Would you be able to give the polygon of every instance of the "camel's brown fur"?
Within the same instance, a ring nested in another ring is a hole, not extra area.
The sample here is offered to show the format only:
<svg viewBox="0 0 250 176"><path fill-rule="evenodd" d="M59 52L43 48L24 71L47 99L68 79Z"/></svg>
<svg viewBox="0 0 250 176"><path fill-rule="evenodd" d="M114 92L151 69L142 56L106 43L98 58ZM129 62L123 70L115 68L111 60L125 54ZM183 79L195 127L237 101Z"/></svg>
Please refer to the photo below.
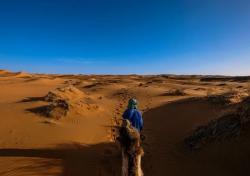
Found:
<svg viewBox="0 0 250 176"><path fill-rule="evenodd" d="M138 131L130 125L129 121L125 120L123 123L123 124L119 131L120 132L120 136L119 140L122 148L122 155L123 159L122 170L122 176L142 176L141 163L141 158L144 152L140 144L140 135Z"/></svg>

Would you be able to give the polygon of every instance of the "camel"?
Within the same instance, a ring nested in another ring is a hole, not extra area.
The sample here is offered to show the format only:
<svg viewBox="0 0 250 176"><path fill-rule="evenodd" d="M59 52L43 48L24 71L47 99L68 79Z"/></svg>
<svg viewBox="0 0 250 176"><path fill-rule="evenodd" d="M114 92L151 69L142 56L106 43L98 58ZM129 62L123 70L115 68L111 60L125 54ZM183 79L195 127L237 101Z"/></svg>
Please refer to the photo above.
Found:
<svg viewBox="0 0 250 176"><path fill-rule="evenodd" d="M119 131L119 141L121 145L122 157L122 176L143 176L143 173L141 167L141 157L142 157L144 153L142 148L140 144L140 135L138 131L133 127L132 126L128 120L124 120L122 126Z"/></svg>

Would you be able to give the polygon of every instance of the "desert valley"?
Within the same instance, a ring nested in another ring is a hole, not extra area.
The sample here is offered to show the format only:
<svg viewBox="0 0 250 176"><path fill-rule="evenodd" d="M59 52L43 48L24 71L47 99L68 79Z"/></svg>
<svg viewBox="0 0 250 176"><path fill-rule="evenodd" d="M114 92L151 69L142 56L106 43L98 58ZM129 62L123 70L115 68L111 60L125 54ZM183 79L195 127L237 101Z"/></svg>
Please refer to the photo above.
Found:
<svg viewBox="0 0 250 176"><path fill-rule="evenodd" d="M139 108L143 114L144 124L143 134L147 137L142 143L144 154L142 161L142 167L144 175L155 176L165 175L178 176L188 175L221 176L246 175L250 174L249 164L250 148L250 77L202 76L191 75L187 76L183 75L84 75L34 74L23 72L12 72L5 70L0 70L0 77L0 176L7 176L81 176L85 175L92 176L115 176L121 174L121 154L119 145L116 140L117 136L117 130L121 123L122 112L126 109L128 100L135 97L138 101Z"/></svg>

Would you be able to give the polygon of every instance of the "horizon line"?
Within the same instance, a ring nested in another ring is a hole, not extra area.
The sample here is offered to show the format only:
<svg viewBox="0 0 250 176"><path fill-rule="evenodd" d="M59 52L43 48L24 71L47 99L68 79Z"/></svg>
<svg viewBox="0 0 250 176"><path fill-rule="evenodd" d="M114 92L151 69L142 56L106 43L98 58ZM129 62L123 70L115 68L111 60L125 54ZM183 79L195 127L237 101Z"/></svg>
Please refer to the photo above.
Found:
<svg viewBox="0 0 250 176"><path fill-rule="evenodd" d="M36 72L31 72L23 70L15 70L0 68L0 71L6 71L12 73L25 73L37 75L73 75L77 76L82 75L94 75L115 76L129 76L133 75L142 76L199 76L203 77L202 76L227 77L250 77L250 75L243 75L219 74L191 74L193 73L187 74L169 73L144 73L146 74L138 73L131 73L127 74L119 73L54 73Z"/></svg>

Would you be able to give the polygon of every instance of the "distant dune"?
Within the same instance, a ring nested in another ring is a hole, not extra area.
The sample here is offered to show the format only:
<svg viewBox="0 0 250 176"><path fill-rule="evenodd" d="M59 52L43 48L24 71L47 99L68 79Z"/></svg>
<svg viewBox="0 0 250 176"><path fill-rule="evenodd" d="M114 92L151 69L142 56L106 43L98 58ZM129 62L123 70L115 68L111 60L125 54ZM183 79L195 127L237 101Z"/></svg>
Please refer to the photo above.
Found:
<svg viewBox="0 0 250 176"><path fill-rule="evenodd" d="M245 82L250 81L250 76L210 76L208 77L204 77L199 80L204 81L232 81L241 82Z"/></svg>
<svg viewBox="0 0 250 176"><path fill-rule="evenodd" d="M28 78L32 77L32 75L28 73L24 72L18 72L13 75L13 76L17 78Z"/></svg>
<svg viewBox="0 0 250 176"><path fill-rule="evenodd" d="M4 77L2 76L8 77L23 78L27 78L32 77L32 74L31 74L24 72L11 72L7 70L0 70L0 76Z"/></svg>
<svg viewBox="0 0 250 176"><path fill-rule="evenodd" d="M0 74L10 73L9 72L8 70L1 70L0 68Z"/></svg>
<svg viewBox="0 0 250 176"><path fill-rule="evenodd" d="M7 76L11 74L11 72L7 70L0 70L0 76Z"/></svg>

